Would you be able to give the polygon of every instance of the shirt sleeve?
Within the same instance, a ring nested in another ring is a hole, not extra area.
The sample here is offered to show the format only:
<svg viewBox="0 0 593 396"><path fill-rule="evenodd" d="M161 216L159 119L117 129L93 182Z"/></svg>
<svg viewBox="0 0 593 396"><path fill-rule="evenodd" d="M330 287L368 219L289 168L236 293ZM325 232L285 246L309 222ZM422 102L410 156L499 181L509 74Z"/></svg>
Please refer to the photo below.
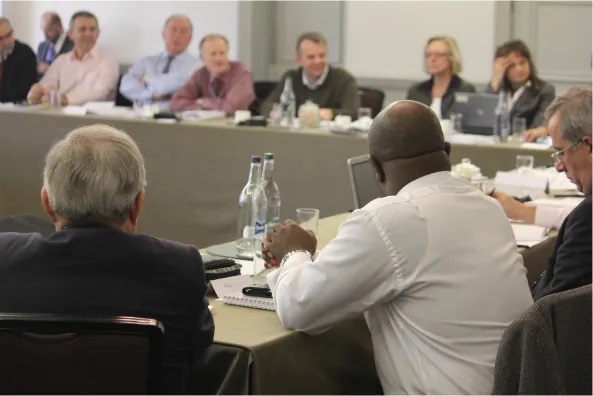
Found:
<svg viewBox="0 0 593 396"><path fill-rule="evenodd" d="M196 101L200 96L201 89L200 84L200 69L195 71L189 79L173 96L170 103L170 110L176 112L190 110L198 110L199 108Z"/></svg>
<svg viewBox="0 0 593 396"><path fill-rule="evenodd" d="M65 59L64 56L66 55L59 55L55 60L50 66L42 78L39 83L47 89L54 89L58 88L59 84L59 72L62 66Z"/></svg>
<svg viewBox="0 0 593 396"><path fill-rule="evenodd" d="M251 74L248 70L242 70L235 80L233 78L232 86L226 95L221 98L203 98L201 101L200 108L206 110L219 110L223 111L228 115L232 115L237 110L246 110L256 97L253 90L253 82Z"/></svg>
<svg viewBox="0 0 593 396"><path fill-rule="evenodd" d="M552 228L559 229L566 218L572 211L575 207L563 207L541 206L537 206L535 214L535 224L546 228Z"/></svg>
<svg viewBox="0 0 593 396"><path fill-rule="evenodd" d="M285 327L313 334L328 330L333 324L365 312L375 305L392 300L398 294L397 269L389 251L394 251L388 241L380 231L371 214L362 210L356 210L340 228L338 234L320 253L318 258L312 262L306 253L297 253L290 257L283 266L268 274L267 279L273 294L277 313Z"/></svg>
<svg viewBox="0 0 593 396"><path fill-rule="evenodd" d="M69 104L76 105L81 105L91 101L104 101L109 99L109 95L115 91L116 86L119 75L119 65L116 59L110 55L101 55L104 56L99 67L95 78L84 81L76 86L65 95Z"/></svg>
<svg viewBox="0 0 593 396"><path fill-rule="evenodd" d="M119 90L121 94L131 101L141 100L142 101L147 101L151 99L152 95L149 89L145 85L140 82L141 77L146 73L146 61L142 60L133 65L122 78Z"/></svg>
<svg viewBox="0 0 593 396"><path fill-rule="evenodd" d="M185 62L181 67L172 69L169 73L151 76L148 76L146 80L151 89L152 93L160 95L172 95L190 78L196 67L192 62Z"/></svg>

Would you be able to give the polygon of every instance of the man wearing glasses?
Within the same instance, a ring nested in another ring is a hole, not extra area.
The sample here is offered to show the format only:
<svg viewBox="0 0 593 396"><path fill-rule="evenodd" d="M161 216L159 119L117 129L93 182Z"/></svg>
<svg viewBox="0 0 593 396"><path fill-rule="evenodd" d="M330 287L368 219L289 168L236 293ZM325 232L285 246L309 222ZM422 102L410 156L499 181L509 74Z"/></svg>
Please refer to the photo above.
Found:
<svg viewBox="0 0 593 396"><path fill-rule="evenodd" d="M37 63L35 54L30 47L14 38L14 33L10 21L6 18L0 16L0 102L18 102L26 100L27 93L37 79L36 63Z"/></svg>
<svg viewBox="0 0 593 396"><path fill-rule="evenodd" d="M592 189L592 92L590 88L573 87L565 95L557 97L546 111L547 126L556 152L552 155L557 171L566 173L569 178L585 196L584 200L573 210L563 223L559 231L555 247L546 269L535 284L532 293L535 300L547 295L583 286L592 283L592 203L591 199Z"/></svg>

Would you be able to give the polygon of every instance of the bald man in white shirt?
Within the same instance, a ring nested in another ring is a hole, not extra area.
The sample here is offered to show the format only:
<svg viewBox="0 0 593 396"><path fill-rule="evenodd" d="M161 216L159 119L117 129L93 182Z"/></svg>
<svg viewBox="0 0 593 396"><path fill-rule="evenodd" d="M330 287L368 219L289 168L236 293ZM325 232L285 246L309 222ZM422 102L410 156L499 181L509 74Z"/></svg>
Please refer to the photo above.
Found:
<svg viewBox="0 0 593 396"><path fill-rule="evenodd" d="M364 313L373 341L376 366L385 394L489 394L492 388L495 357L503 333L509 324L533 303L522 259L518 253L511 227L498 203L463 180L450 175L449 144L445 142L438 119L427 106L414 101L401 101L390 105L377 116L369 132L368 141L373 167L385 195L356 210L340 228L337 236L312 260L316 247L315 237L292 222L277 225L268 234L264 251L268 265L280 265L266 276L273 294L277 313L285 327L314 334L325 331L338 322Z"/></svg>

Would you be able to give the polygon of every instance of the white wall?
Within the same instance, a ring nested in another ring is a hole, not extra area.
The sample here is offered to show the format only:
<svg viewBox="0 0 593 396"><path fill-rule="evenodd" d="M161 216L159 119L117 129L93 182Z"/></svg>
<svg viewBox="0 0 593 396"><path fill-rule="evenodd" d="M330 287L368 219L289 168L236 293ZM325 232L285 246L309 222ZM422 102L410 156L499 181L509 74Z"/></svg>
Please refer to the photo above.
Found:
<svg viewBox="0 0 593 396"><path fill-rule="evenodd" d="M121 63L132 63L144 56L162 51L163 45L161 34L163 23L170 14L177 13L185 14L193 21L194 33L190 51L197 55L199 39L206 33L215 32L223 34L230 40L230 58L236 58L238 53L238 11L239 1L50 1L5 1L3 3L3 14L10 19L18 39L27 43L34 49L43 38L40 29L40 17L46 11L57 11L66 26L72 14L80 10L86 10L95 14L99 21L101 32L99 40L100 46L115 52Z"/></svg>
<svg viewBox="0 0 593 396"><path fill-rule="evenodd" d="M425 1L400 1L392 2L372 1L346 2L345 19L344 65L357 76L379 78L420 80L426 78L423 69L424 63L423 54L425 42L430 36L447 34L455 37L460 47L464 66L463 78L476 82L484 82L489 81L495 44L495 5L493 1Z"/></svg>

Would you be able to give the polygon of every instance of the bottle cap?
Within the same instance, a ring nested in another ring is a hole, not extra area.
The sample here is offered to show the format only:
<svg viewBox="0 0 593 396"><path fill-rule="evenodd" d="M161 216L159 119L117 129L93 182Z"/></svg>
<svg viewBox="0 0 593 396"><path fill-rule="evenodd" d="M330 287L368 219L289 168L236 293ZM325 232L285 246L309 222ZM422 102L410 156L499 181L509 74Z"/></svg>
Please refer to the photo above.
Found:
<svg viewBox="0 0 593 396"><path fill-rule="evenodd" d="M265 153L264 156L264 160L273 160L274 158L274 153Z"/></svg>
<svg viewBox="0 0 593 396"><path fill-rule="evenodd" d="M251 157L251 163L261 163L261 156L260 156L255 155Z"/></svg>

